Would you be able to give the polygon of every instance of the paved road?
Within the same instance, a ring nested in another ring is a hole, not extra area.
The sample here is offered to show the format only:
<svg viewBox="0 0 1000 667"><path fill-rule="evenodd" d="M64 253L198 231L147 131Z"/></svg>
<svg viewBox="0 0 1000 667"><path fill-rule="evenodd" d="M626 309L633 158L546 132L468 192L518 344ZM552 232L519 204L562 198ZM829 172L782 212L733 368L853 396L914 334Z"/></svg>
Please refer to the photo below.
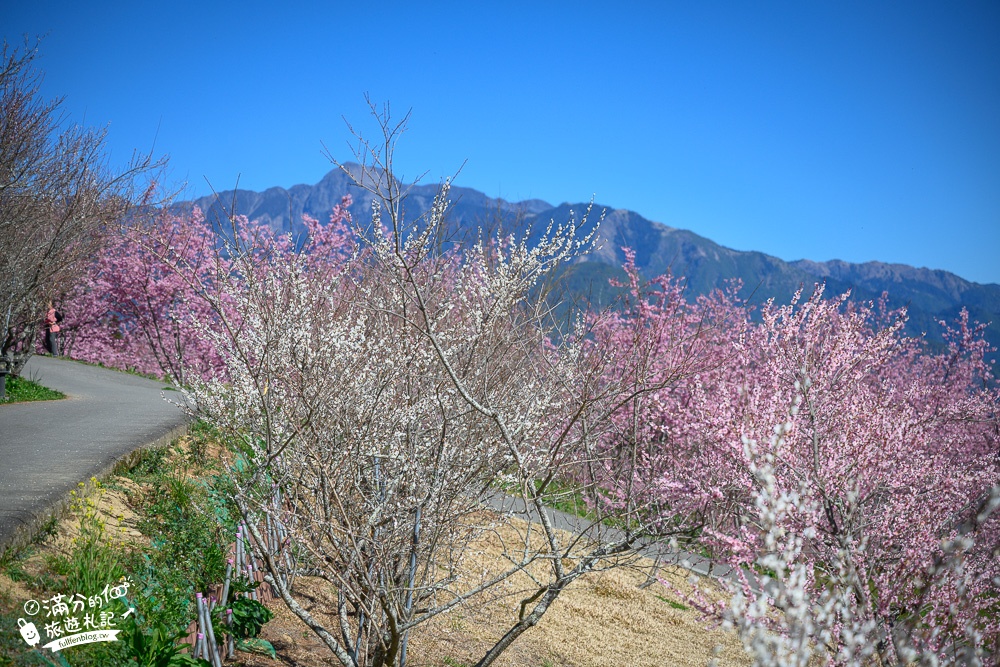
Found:
<svg viewBox="0 0 1000 667"><path fill-rule="evenodd" d="M180 394L165 390L165 384L132 375L64 360L35 356L27 364L21 375L67 395L66 400L0 405L0 553L8 545L18 545L29 539L37 526L66 502L69 492L81 481L108 473L117 462L138 448L166 443L186 430L187 420L182 410L164 399L180 400Z"/></svg>
<svg viewBox="0 0 1000 667"><path fill-rule="evenodd" d="M679 565L697 574L710 577L740 585L740 580L737 571L727 565L714 563L702 556L684 551L672 551L665 542L640 542L639 553L651 559L658 559L662 565ZM624 532L615 528L599 525L578 516L550 508L546 508L546 512L553 526L558 529L577 534L585 533L593 540L598 540L604 543L616 541L624 538ZM487 506L497 511L521 518L531 517L535 521L539 520L537 510L531 506L529 512L522 499L497 493L487 499ZM760 593L760 583L752 572L744 571L745 575L749 581L752 590Z"/></svg>

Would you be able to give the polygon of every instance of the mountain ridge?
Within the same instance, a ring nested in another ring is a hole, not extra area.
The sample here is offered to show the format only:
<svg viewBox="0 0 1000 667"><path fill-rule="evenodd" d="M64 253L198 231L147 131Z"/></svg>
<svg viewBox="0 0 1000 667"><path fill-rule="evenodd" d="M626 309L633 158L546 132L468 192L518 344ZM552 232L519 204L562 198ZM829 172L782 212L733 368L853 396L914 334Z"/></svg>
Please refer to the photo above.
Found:
<svg viewBox="0 0 1000 667"><path fill-rule="evenodd" d="M576 289L607 296L607 277L618 274L625 259L624 246L635 250L637 267L646 278L668 272L683 277L692 297L725 286L732 278L743 281L740 296L758 304L772 297L778 303L786 303L798 289L825 281L828 295L852 290L852 300L875 301L886 291L890 308L908 307L910 334L927 333L930 340L941 343L943 331L937 320L954 320L964 307L976 321L988 322L987 339L1000 343L1000 285L975 283L948 271L877 261L852 263L837 259L822 261L806 259L787 261L760 251L730 249L692 231L654 222L629 209L605 207L593 204L589 223L593 224L603 211L599 247L578 261L573 273ZM298 184L288 188L274 187L262 191L232 190L173 205L178 212L198 205L209 219L227 219L231 212L239 213L279 231L295 235L304 233L303 213L324 222L344 195L352 195L351 215L362 221L371 215L372 194L358 188L341 169L333 169L314 185ZM552 219L558 224L574 217L579 220L589 204L560 203L557 207L538 199L515 202L490 197L472 188L451 186L449 221L455 233L475 232L477 227L525 227L536 238ZM440 185L408 184L406 216L412 219L429 210ZM349 163L344 166L355 174L361 166ZM610 271L587 263L608 265Z"/></svg>

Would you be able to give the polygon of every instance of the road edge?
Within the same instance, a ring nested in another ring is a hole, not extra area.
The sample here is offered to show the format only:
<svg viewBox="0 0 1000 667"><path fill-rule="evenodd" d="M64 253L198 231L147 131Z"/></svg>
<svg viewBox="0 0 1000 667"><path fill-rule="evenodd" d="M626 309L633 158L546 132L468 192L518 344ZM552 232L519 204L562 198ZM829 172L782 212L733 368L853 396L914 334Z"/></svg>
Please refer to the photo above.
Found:
<svg viewBox="0 0 1000 667"><path fill-rule="evenodd" d="M7 560L10 556L18 554L31 544L46 525L64 518L69 512L72 496L67 492L63 497L45 507L32 511L29 519L20 525L6 538L0 537L0 562ZM190 426L190 420L173 427L156 438L135 447L128 452L118 457L86 479L80 480L84 485L82 495L87 497L93 490L93 479L103 482L118 473L135 466L144 450L154 449L168 445L176 439L188 433Z"/></svg>

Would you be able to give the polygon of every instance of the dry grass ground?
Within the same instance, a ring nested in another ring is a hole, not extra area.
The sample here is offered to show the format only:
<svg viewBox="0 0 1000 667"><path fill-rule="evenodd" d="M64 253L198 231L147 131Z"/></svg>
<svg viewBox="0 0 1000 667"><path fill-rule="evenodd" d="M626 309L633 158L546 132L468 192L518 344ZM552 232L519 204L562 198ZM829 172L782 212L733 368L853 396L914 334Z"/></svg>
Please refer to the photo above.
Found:
<svg viewBox="0 0 1000 667"><path fill-rule="evenodd" d="M124 477L113 478L121 488L112 490L104 487L88 495L87 500L96 504L96 512L105 523L107 533L128 548L142 549L149 542L135 527L139 518L130 502L130 489L141 492L135 483ZM32 577L40 575L48 569L47 561L56 556L68 557L80 533L79 511L86 511L82 506L61 519L51 530L51 535L37 548L30 549L28 556L18 563L19 569ZM17 601L22 601L35 597L22 581L14 581L4 572L0 571L0 612L6 612L21 605Z"/></svg>
<svg viewBox="0 0 1000 667"><path fill-rule="evenodd" d="M660 667L665 665L704 667L714 656L720 665L750 665L734 634L708 629L695 610L679 608L679 594L658 583L640 590L653 564L649 559L634 559L625 566L585 575L557 599L537 626L520 637L495 664L499 667L619 666ZM473 664L514 623L529 580L523 575L510 579L494 596L473 600L468 604L435 618L414 631L410 639L408 665L454 667ZM280 603L270 605L276 614L261 635L275 645L286 665L337 665L314 635ZM521 534L515 529L505 528L476 542L461 569L470 580L501 566L500 538L510 547ZM296 584L309 612L331 624L336 594L324 581L305 579ZM673 569L659 574L680 591L690 590L687 570ZM251 658L246 664L261 667L273 663L264 658Z"/></svg>
<svg viewBox="0 0 1000 667"><path fill-rule="evenodd" d="M657 583L640 590L653 563L647 559L634 559L628 566L591 573L578 580L556 600L537 626L527 632L494 664L505 667L610 666L705 666L714 656L720 665L749 665L749 661L732 633L707 629L695 610L680 608L679 594ZM453 667L473 664L516 620L519 604L531 582L525 575L517 575L488 598L483 597L437 617L413 632L410 639L408 665ZM268 603L275 615L260 635L277 649L278 663L264 656L241 655L238 664L257 667L278 665L319 667L338 664L323 644L279 600ZM142 549L149 543L137 529L145 489L127 478L113 478L115 489L104 488L96 499L109 534L115 535L133 549ZM521 533L515 527L502 527L478 540L465 558L461 569L470 580L502 566L501 543L515 544ZM34 575L44 572L49 555L68 552L79 526L79 518L69 515L58 524L52 537L19 565L23 571ZM328 620L335 604L335 591L319 579L300 578L295 586L305 608L320 619ZM10 612L32 597L32 591L0 572L0 611ZM682 592L690 589L687 570L660 571L660 575Z"/></svg>

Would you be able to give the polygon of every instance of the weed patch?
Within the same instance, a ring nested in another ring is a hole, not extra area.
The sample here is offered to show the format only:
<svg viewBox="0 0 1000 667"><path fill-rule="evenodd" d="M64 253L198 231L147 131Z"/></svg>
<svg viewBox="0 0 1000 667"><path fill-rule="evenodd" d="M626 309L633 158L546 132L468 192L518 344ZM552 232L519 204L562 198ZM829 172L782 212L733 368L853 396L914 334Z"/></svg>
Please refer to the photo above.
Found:
<svg viewBox="0 0 1000 667"><path fill-rule="evenodd" d="M60 392L44 387L26 378L9 376L6 380L6 395L4 399L0 400L0 404L37 401L56 400L65 398L65 395Z"/></svg>

